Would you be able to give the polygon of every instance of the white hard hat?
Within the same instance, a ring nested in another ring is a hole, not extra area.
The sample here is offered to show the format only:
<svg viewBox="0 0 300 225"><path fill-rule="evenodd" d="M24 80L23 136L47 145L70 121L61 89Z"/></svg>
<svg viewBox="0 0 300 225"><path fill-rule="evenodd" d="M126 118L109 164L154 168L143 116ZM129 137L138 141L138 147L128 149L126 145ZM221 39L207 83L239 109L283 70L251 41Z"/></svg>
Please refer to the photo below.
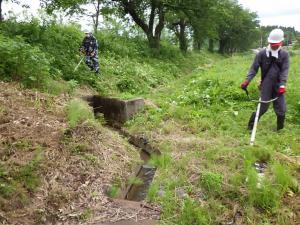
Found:
<svg viewBox="0 0 300 225"><path fill-rule="evenodd" d="M89 31L91 30L85 29L82 31L86 34L89 34L93 32Z"/></svg>
<svg viewBox="0 0 300 225"><path fill-rule="evenodd" d="M284 39L284 33L282 29L273 29L270 33L268 38L268 42L271 43L279 43L283 41Z"/></svg>

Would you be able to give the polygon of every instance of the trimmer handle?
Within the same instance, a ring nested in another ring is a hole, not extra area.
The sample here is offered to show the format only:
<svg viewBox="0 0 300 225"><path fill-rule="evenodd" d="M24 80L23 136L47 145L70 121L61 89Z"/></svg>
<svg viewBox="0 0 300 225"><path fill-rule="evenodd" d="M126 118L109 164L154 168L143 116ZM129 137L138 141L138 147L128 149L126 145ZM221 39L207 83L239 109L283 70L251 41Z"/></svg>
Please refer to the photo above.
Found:
<svg viewBox="0 0 300 225"><path fill-rule="evenodd" d="M247 87L242 87L242 88L246 93L246 94L250 99L249 93L247 89Z"/></svg>

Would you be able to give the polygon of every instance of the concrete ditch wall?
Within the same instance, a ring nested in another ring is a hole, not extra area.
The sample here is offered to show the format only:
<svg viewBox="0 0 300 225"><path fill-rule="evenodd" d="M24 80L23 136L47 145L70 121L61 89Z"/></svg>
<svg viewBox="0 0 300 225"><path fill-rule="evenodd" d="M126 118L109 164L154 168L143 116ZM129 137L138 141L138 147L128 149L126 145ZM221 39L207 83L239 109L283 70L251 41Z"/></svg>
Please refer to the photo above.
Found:
<svg viewBox="0 0 300 225"><path fill-rule="evenodd" d="M89 102L90 106L92 106L95 114L100 113L102 113L109 124L114 125L118 124L121 125L123 124L134 116L137 112L143 108L145 104L144 99L138 98L139 99L125 100L119 100L121 99L99 96L93 95L95 96L89 96L84 98L85 100Z"/></svg>

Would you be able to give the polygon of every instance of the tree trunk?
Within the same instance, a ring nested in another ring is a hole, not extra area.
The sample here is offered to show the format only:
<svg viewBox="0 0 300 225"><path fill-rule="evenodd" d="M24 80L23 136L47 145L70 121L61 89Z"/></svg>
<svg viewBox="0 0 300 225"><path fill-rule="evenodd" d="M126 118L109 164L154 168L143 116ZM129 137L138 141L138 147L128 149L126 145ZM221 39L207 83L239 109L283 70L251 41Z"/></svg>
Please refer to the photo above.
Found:
<svg viewBox="0 0 300 225"><path fill-rule="evenodd" d="M160 48L160 37L156 37L152 35L154 34L151 33L147 35L147 37L149 45L150 48L159 50Z"/></svg>
<svg viewBox="0 0 300 225"><path fill-rule="evenodd" d="M186 28L187 24L184 18L181 18L179 21L172 23L171 29L173 30L175 34L178 39L179 43L179 47L182 52L186 53L188 48L188 41L186 35Z"/></svg>
<svg viewBox="0 0 300 225"><path fill-rule="evenodd" d="M208 50L211 52L215 51L214 50L214 40L213 39L209 39L209 46Z"/></svg>
<svg viewBox="0 0 300 225"><path fill-rule="evenodd" d="M188 45L185 31L186 27L186 25L185 21L181 19L179 25L180 27L179 36L180 50L186 53L188 48Z"/></svg>
<svg viewBox="0 0 300 225"><path fill-rule="evenodd" d="M195 40L194 41L193 46L194 50L199 51L201 50L202 46L202 41L198 40L193 39Z"/></svg>
<svg viewBox="0 0 300 225"><path fill-rule="evenodd" d="M220 41L219 39L219 52L220 54L224 54L225 53L226 41L221 39Z"/></svg>
<svg viewBox="0 0 300 225"><path fill-rule="evenodd" d="M0 22L4 21L3 20L2 13L2 1L4 0L0 0Z"/></svg>
<svg viewBox="0 0 300 225"><path fill-rule="evenodd" d="M94 17L93 15L94 30L95 35L96 34L98 30L99 22L100 10L100 6L101 0L97 0L97 6L96 4L95 8L96 12Z"/></svg>

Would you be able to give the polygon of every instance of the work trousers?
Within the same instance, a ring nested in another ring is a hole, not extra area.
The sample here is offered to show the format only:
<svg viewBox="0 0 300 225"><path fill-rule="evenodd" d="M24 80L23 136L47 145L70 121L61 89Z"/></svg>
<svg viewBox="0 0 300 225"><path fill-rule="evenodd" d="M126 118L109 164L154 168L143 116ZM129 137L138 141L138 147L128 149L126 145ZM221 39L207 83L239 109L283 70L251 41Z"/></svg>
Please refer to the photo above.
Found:
<svg viewBox="0 0 300 225"><path fill-rule="evenodd" d="M278 95L278 82L270 77L271 78L266 77L263 81L261 85L261 100L263 101L267 101L272 99L278 96L278 98L277 100L273 102L273 107L275 112L277 116L284 116L286 112L286 103L284 94ZM262 116L267 111L269 107L269 103L262 103L261 106L260 112L260 116Z"/></svg>
<svg viewBox="0 0 300 225"><path fill-rule="evenodd" d="M91 70L98 71L99 69L98 55L96 54L93 56L91 56L87 55L86 57L86 61L85 61L87 65Z"/></svg>

